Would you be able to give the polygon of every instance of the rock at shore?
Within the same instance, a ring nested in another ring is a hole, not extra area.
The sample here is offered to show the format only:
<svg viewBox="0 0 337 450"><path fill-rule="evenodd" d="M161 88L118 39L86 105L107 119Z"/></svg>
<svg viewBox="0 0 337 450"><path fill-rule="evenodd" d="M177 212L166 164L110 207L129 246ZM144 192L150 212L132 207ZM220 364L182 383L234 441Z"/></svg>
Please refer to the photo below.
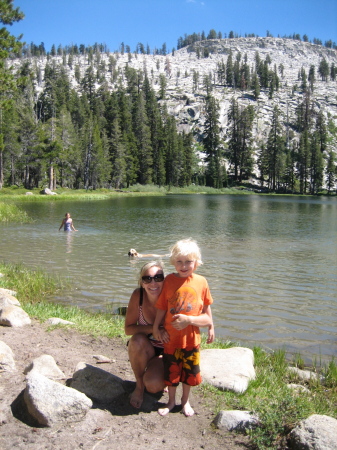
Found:
<svg viewBox="0 0 337 450"><path fill-rule="evenodd" d="M239 393L245 392L248 386L249 381L255 379L254 356L252 349L237 347L225 349L209 349L201 351L201 362L200 364L203 381L223 390L230 390Z"/></svg>
<svg viewBox="0 0 337 450"><path fill-rule="evenodd" d="M24 394L24 401L29 413L40 425L50 427L56 423L69 422L76 422L82 420L88 411L92 406L92 401L84 394L76 390L62 385L49 379L43 375L34 372L27 376L27 385Z"/></svg>

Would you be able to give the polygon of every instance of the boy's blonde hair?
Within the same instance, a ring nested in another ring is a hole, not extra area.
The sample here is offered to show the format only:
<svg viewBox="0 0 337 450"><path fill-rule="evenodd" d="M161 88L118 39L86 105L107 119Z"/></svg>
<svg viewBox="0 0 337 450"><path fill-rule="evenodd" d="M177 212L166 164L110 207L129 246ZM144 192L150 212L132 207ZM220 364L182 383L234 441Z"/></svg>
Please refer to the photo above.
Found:
<svg viewBox="0 0 337 450"><path fill-rule="evenodd" d="M140 270L138 281L139 286L142 286L142 276L144 276L147 270L148 270L153 267L157 267L163 271L163 275L164 273L164 264L160 261L152 261L143 265L141 269Z"/></svg>
<svg viewBox="0 0 337 450"><path fill-rule="evenodd" d="M189 238L187 239L180 240L173 245L170 249L170 262L173 266L179 256L183 256L188 257L196 262L196 268L203 263L201 259L201 253L199 247L193 239Z"/></svg>

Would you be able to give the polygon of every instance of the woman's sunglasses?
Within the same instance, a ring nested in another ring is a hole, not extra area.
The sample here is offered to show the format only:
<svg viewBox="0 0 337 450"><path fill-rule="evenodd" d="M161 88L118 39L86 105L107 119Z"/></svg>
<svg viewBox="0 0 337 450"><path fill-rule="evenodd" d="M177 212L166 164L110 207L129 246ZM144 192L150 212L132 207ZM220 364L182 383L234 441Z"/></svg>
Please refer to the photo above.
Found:
<svg viewBox="0 0 337 450"><path fill-rule="evenodd" d="M156 275L152 277L150 276L142 276L142 280L145 284L149 284L153 279L156 282L163 282L164 280L164 275L162 274L156 274Z"/></svg>

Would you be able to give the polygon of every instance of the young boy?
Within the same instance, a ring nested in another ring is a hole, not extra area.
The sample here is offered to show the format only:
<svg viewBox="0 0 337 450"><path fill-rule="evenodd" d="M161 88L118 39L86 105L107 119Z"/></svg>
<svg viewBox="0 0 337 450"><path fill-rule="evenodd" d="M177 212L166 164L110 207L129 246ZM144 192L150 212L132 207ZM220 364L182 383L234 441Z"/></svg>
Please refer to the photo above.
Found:
<svg viewBox="0 0 337 450"><path fill-rule="evenodd" d="M182 396L181 400L182 410L185 416L192 416L194 412L189 401L190 387L201 384L200 365L199 367L200 355L199 349L201 340L199 327L208 327L208 335L207 344L214 341L214 329L210 306L213 302L208 285L207 280L203 277L194 273L198 266L202 264L200 250L196 242L191 239L179 240L171 249L170 261L177 271L166 277L161 293L156 304L157 311L153 329L153 336L164 343L164 353L163 357L164 367L164 380L169 392L169 400L165 407L158 410L159 414L163 416L169 413L176 405L175 400L176 389L179 383L182 382ZM164 328L159 327L165 315Z"/></svg>

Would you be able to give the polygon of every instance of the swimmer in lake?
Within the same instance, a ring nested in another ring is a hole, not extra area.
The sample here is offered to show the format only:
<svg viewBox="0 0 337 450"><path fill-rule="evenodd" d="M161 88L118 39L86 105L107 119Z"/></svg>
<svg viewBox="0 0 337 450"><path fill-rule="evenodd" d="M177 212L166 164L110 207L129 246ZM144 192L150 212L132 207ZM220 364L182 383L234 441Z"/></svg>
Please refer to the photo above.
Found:
<svg viewBox="0 0 337 450"><path fill-rule="evenodd" d="M71 218L70 213L66 213L65 216L65 217L62 221L61 226L60 224L59 231L60 231L63 226L64 230L65 231L79 231L74 227L73 222L73 221Z"/></svg>

